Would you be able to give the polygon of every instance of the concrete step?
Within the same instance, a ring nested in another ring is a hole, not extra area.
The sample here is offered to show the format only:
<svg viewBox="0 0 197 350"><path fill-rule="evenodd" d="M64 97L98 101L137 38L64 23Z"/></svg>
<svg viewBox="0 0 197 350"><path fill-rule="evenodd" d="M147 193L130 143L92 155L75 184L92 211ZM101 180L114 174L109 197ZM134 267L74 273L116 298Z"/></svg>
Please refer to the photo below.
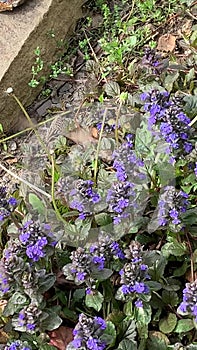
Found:
<svg viewBox="0 0 197 350"><path fill-rule="evenodd" d="M58 42L65 39L65 37L71 34L75 26L76 22L82 15L81 7L85 0L28 0L23 5L16 8L12 11L0 13L0 108L0 122L3 126L5 132L20 130L27 126L24 116L20 109L10 95L8 95L4 92L11 86L14 92L21 101L25 107L30 105L34 100L41 90L42 86L40 85L36 88L29 87L27 83L31 80L32 74L32 66L35 65L35 50L38 46L41 51L41 57L44 62L44 66L40 75L46 76L50 69L49 66L56 61L61 54L61 50L58 46Z"/></svg>

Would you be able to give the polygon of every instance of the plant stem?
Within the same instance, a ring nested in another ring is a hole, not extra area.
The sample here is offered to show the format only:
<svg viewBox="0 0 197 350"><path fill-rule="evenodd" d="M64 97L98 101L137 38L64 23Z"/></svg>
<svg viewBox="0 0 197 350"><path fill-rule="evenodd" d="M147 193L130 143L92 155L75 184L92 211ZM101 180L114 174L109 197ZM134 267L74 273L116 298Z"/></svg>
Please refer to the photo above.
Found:
<svg viewBox="0 0 197 350"><path fill-rule="evenodd" d="M115 133L115 138L117 145L118 148L119 139L118 138L118 123L120 115L120 111L122 106L122 101L120 101L120 102L117 113L116 118Z"/></svg>
<svg viewBox="0 0 197 350"><path fill-rule="evenodd" d="M34 124L31 119L29 115L20 101L17 96L13 93L11 94L21 109L28 121L38 140L41 146L47 155L48 157L48 159L50 159L50 155L48 150L41 137Z"/></svg>
<svg viewBox="0 0 197 350"><path fill-rule="evenodd" d="M61 221L65 224L66 222L61 215L58 209L55 201L55 197L54 192L55 194L55 187L54 189L55 183L55 163L53 154L52 152L50 157L51 159L52 171L51 169L52 175L51 173L52 177L51 182L52 180L51 189L51 197L53 205L56 215L60 221Z"/></svg>
<svg viewBox="0 0 197 350"><path fill-rule="evenodd" d="M104 128L105 121L108 108L107 110L107 107L104 111L102 123L100 132L99 137L96 153L95 157L94 168L94 183L96 184L98 166L99 150L100 152L101 141Z"/></svg>
<svg viewBox="0 0 197 350"><path fill-rule="evenodd" d="M28 127L30 128L27 128L21 131L7 137L2 139L0 139L0 143L3 143L11 139L19 136L23 134L28 131L31 131L32 129L32 127ZM34 124L35 129L36 128L40 126L44 125L49 122L53 121L53 120L58 117L56 115L48 119L37 124ZM62 112L62 116L66 114L70 113L70 111L64 111L66 112Z"/></svg>
<svg viewBox="0 0 197 350"><path fill-rule="evenodd" d="M16 227L19 229L21 228L20 224L18 223L13 213L11 213L11 218Z"/></svg>
<svg viewBox="0 0 197 350"><path fill-rule="evenodd" d="M189 126L192 126L196 121L197 123L197 115L189 124Z"/></svg>

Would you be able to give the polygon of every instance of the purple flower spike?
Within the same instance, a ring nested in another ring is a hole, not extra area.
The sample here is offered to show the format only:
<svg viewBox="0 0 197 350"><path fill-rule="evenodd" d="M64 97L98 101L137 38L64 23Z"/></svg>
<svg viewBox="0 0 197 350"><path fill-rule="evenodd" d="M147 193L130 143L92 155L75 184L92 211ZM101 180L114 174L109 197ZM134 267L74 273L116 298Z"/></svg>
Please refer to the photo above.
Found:
<svg viewBox="0 0 197 350"><path fill-rule="evenodd" d="M148 122L149 130L152 130L154 135L155 130L159 128L161 134L165 141L169 144L171 153L176 156L176 158L182 157L188 154L192 151L193 147L192 143L189 140L192 133L190 125L190 119L183 113L181 104L179 98L174 98L170 99L169 93L165 92L161 92L157 90L153 90L148 93L141 94L142 101L145 101L144 110L149 113L149 120Z"/></svg>
<svg viewBox="0 0 197 350"><path fill-rule="evenodd" d="M38 222L34 222L31 220L27 222L26 222L20 230L19 228L19 239L22 244L26 250L26 253L27 257L35 262L39 261L41 258L45 257L48 251L54 252L53 251L56 244L54 235L51 231L50 225L46 224L41 224Z"/></svg>
<svg viewBox="0 0 197 350"><path fill-rule="evenodd" d="M190 314L190 315L194 317L195 322L197 322L197 280L193 281L195 282L190 283L186 283L186 287L183 291L183 302L180 304L179 309L182 313Z"/></svg>
<svg viewBox="0 0 197 350"><path fill-rule="evenodd" d="M79 320L73 332L74 338L74 339L71 344L75 349L82 348L89 350L102 350L106 349L107 345L106 342L100 339L103 334L103 333L106 328L106 322L100 317L89 318L85 315L84 314L80 314L79 316Z"/></svg>

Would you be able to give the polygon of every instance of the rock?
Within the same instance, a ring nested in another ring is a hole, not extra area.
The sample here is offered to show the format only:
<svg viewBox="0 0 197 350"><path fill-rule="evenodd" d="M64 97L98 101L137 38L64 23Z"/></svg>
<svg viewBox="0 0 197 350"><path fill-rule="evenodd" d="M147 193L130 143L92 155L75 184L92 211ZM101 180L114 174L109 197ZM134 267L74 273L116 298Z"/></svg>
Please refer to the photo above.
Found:
<svg viewBox="0 0 197 350"><path fill-rule="evenodd" d="M26 1L28 0L0 0L0 12L7 11L11 11L15 8L13 7L16 7L21 5Z"/></svg>
<svg viewBox="0 0 197 350"><path fill-rule="evenodd" d="M36 57L34 51L38 46L41 52L40 56L44 63L40 76L46 76L50 69L50 65L56 61L63 51L58 46L58 42L65 39L66 36L71 35L77 20L82 16L81 7L86 0L29 0L21 6L16 8L11 12L4 12L0 13L0 33L1 31L0 43L0 122L3 126L5 132L17 131L27 127L27 122L22 112L12 97L4 92L11 86L14 92L25 107L31 104L42 89L42 84L35 88L28 87L28 84L32 77L32 67L35 63Z"/></svg>

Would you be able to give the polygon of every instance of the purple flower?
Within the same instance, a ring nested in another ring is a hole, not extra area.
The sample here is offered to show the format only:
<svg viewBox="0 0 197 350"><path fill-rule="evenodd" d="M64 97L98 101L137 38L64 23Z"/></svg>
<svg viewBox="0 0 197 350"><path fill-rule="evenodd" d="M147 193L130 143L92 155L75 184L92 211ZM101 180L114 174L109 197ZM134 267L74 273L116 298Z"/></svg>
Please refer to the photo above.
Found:
<svg viewBox="0 0 197 350"><path fill-rule="evenodd" d="M39 261L42 258L46 255L42 249L42 246L39 247L39 244L37 243L34 245L28 245L28 247L26 249L26 253L28 257L29 258L33 260L35 262Z"/></svg>
<svg viewBox="0 0 197 350"><path fill-rule="evenodd" d="M82 339L80 338L76 338L78 339L74 339L72 342L72 344L76 349L77 347L77 349L81 347L82 341Z"/></svg>
<svg viewBox="0 0 197 350"><path fill-rule="evenodd" d="M115 213L115 215L114 219L122 219L128 217L130 212L131 212L131 208L136 206L135 197L135 192L133 189L134 185L127 181L125 182L118 182L113 184L111 189L108 192L107 198L106 200L109 205L109 210Z"/></svg>
<svg viewBox="0 0 197 350"><path fill-rule="evenodd" d="M120 259L124 259L124 255L118 243L113 241L112 237L109 236L101 232L98 237L98 241L93 243L89 246L84 248L80 247L71 253L70 260L71 258L71 263L64 266L63 268L63 272L67 278L73 279L77 285L84 283L87 285L86 294L91 294L94 289L96 284L95 273L102 275L102 270L106 267L110 267L110 263L114 260Z"/></svg>
<svg viewBox="0 0 197 350"><path fill-rule="evenodd" d="M4 294L8 293L10 289L10 286L8 280L9 277L5 268L5 263L4 265L3 260L1 260L0 263L0 292Z"/></svg>
<svg viewBox="0 0 197 350"><path fill-rule="evenodd" d="M125 294L129 294L130 292L130 287L126 286L128 285L123 285L121 288L122 293Z"/></svg>
<svg viewBox="0 0 197 350"><path fill-rule="evenodd" d="M186 283L186 287L183 291L183 302L180 304L179 309L182 312L188 314L192 314L190 315L194 316L195 322L197 322L197 280L194 280L196 281L190 283Z"/></svg>
<svg viewBox="0 0 197 350"><path fill-rule="evenodd" d="M95 256L92 258L92 262L96 265L98 266L98 270L103 270L104 268L105 262L105 258L102 256Z"/></svg>
<svg viewBox="0 0 197 350"><path fill-rule="evenodd" d="M144 57L143 55L142 62L142 66L146 67L151 69L152 73L157 74L159 74L161 72L162 68L159 61L161 60L161 56L156 53L155 49L150 49L152 48L148 47L145 50Z"/></svg>
<svg viewBox="0 0 197 350"><path fill-rule="evenodd" d="M190 139L191 135L190 119L183 113L181 104L180 103L180 99L176 98L170 99L170 95L166 92L161 92L157 90L152 90L150 93L142 94L141 99L146 102L144 106L144 110L150 113L149 120L148 122L149 130L153 130L152 131L154 135L156 128L159 128L161 134L165 141L169 144L172 155L173 153L177 158L183 156L189 154L193 148L192 143L188 141Z"/></svg>
<svg viewBox="0 0 197 350"><path fill-rule="evenodd" d="M144 264L141 264L140 268L142 271L146 271L148 268L148 266Z"/></svg>
<svg viewBox="0 0 197 350"><path fill-rule="evenodd" d="M34 330L36 326L35 324L27 323L27 325L26 326L28 331L34 331Z"/></svg>
<svg viewBox="0 0 197 350"><path fill-rule="evenodd" d="M23 332L32 333L32 334L36 332L37 324L38 326L39 319L42 314L42 312L37 306L32 303L27 306L24 307L20 312L18 316L18 323L17 328L20 328L21 326L21 331Z"/></svg>
<svg viewBox="0 0 197 350"><path fill-rule="evenodd" d="M72 342L72 346L77 349L80 347L88 350L103 350L107 347L107 343L103 341L100 339L103 334L105 329L106 329L106 324L104 320L100 317L89 318L85 315L80 313L78 322L73 332L74 338Z"/></svg>
<svg viewBox="0 0 197 350"><path fill-rule="evenodd" d="M194 172L196 177L197 177L197 161L195 164Z"/></svg>
<svg viewBox="0 0 197 350"><path fill-rule="evenodd" d="M79 281L84 281L86 276L86 273L84 272L77 272L76 277L78 280Z"/></svg>
<svg viewBox="0 0 197 350"><path fill-rule="evenodd" d="M6 189L5 187L0 187L0 221L2 221L10 216L11 214L15 209L17 205L17 200L13 197L7 198L7 194Z"/></svg>
<svg viewBox="0 0 197 350"><path fill-rule="evenodd" d="M142 282L136 282L134 286L135 291L139 294L145 293L145 294L149 292L149 290L147 286Z"/></svg>
<svg viewBox="0 0 197 350"><path fill-rule="evenodd" d="M111 250L114 255L120 259L124 259L125 257L125 256L121 249L120 248L118 243L117 242L113 242L110 246Z"/></svg>
<svg viewBox="0 0 197 350"><path fill-rule="evenodd" d="M75 189L70 191L70 198L74 198L70 201L70 207L73 209L77 209L80 213L79 217L82 221L83 220L94 211L94 205L100 201L100 196L93 187L94 183L90 180L79 180L75 181Z"/></svg>
<svg viewBox="0 0 197 350"><path fill-rule="evenodd" d="M146 177L144 169L144 164L142 160L137 157L133 149L133 145L132 140L133 136L131 135L127 135L126 137L126 141L117 149L119 150L114 151L113 156L114 161L113 166L116 171L116 174L117 180L124 182L126 181L134 183L138 183L142 182L139 180L145 180Z"/></svg>
<svg viewBox="0 0 197 350"><path fill-rule="evenodd" d="M94 319L99 326L100 329L105 330L106 328L106 324L105 320L104 320L100 317L94 317Z"/></svg>
<svg viewBox="0 0 197 350"><path fill-rule="evenodd" d="M139 298L136 302L135 300L135 305L138 309L139 308L143 307L143 303Z"/></svg>
<svg viewBox="0 0 197 350"><path fill-rule="evenodd" d="M4 350L30 350L32 349L28 346L29 347L25 346L28 344L25 342L23 342L19 340L17 340L13 342L5 347Z"/></svg>
<svg viewBox="0 0 197 350"><path fill-rule="evenodd" d="M166 186L163 190L163 191L160 195L158 203L158 211L156 215L157 215L158 219L158 224L161 226L166 226L167 224L171 224L176 225L181 224L181 214L185 212L187 209L189 205L188 196L188 194L182 191L180 191L176 190L173 186Z"/></svg>
<svg viewBox="0 0 197 350"><path fill-rule="evenodd" d="M92 292L91 288L86 288L86 293L87 295L91 295L92 293Z"/></svg>
<svg viewBox="0 0 197 350"><path fill-rule="evenodd" d="M105 342L102 342L95 338L91 337L90 337L87 342L87 349L94 350L102 350L106 348L106 346Z"/></svg>
<svg viewBox="0 0 197 350"><path fill-rule="evenodd" d="M17 201L14 197L10 197L8 200L8 202L11 206L16 207L17 203Z"/></svg>
<svg viewBox="0 0 197 350"><path fill-rule="evenodd" d="M41 224L38 222L34 222L31 220L25 223L21 229L19 229L19 239L26 251L26 254L28 258L36 262L47 255L52 253L56 244L54 235L51 231L51 229L50 225L46 224Z"/></svg>
<svg viewBox="0 0 197 350"><path fill-rule="evenodd" d="M151 277L148 274L148 266L143 263L143 253L141 245L138 242L132 241L128 249L125 250L125 255L127 259L132 260L125 264L122 269L119 273L121 277L120 282L121 286L121 290L123 294L128 295L138 296L141 294L148 294L150 291L148 287L145 282Z"/></svg>

